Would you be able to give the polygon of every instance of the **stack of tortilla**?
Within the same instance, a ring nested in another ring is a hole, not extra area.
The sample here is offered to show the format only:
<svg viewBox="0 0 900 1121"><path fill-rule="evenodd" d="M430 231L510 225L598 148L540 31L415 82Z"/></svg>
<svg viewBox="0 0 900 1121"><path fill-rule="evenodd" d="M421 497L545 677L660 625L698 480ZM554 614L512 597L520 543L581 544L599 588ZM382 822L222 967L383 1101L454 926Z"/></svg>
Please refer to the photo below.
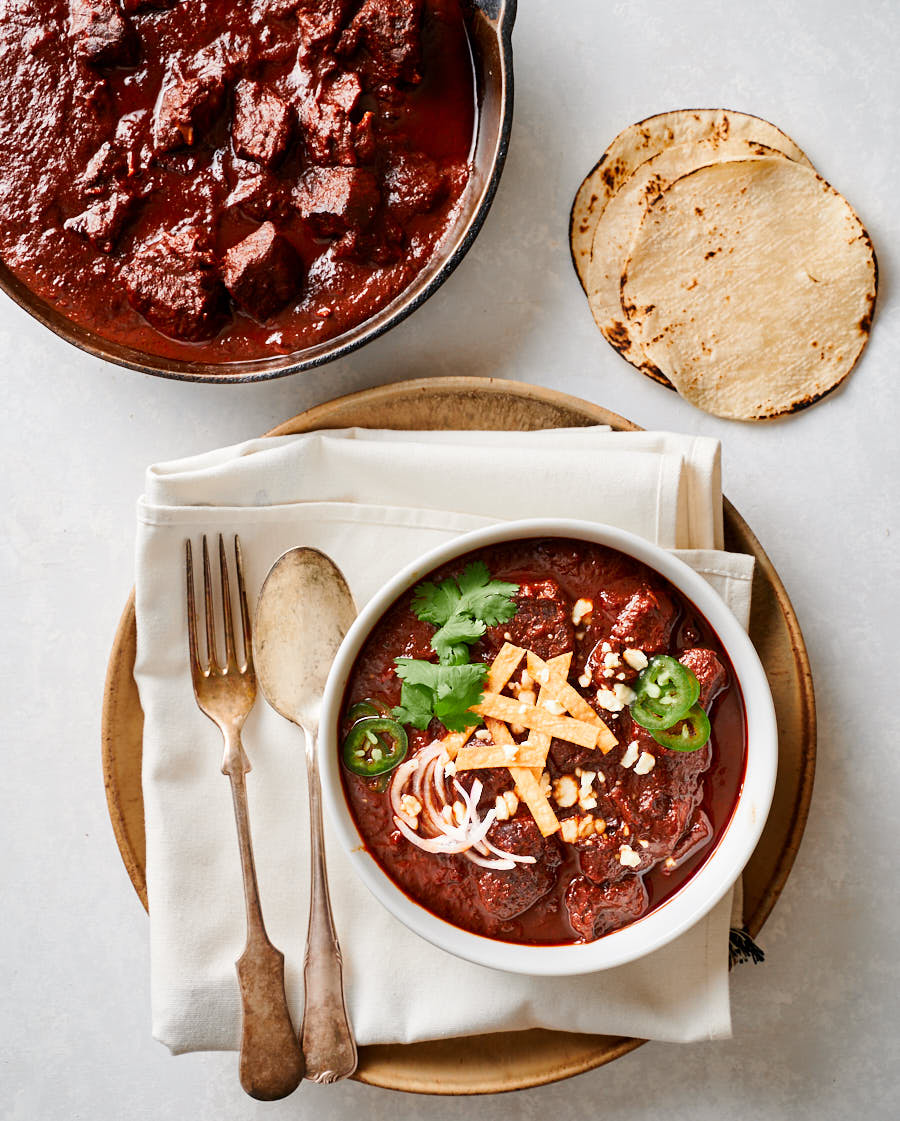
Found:
<svg viewBox="0 0 900 1121"><path fill-rule="evenodd" d="M777 127L757 117L720 109L675 111L649 118L620 132L579 188L572 208L570 234L573 260L596 322L605 338L637 369L714 415L745 420L775 417L807 407L837 387L851 371L868 338L876 299L877 267L871 240L850 205L813 168L799 147Z"/></svg>

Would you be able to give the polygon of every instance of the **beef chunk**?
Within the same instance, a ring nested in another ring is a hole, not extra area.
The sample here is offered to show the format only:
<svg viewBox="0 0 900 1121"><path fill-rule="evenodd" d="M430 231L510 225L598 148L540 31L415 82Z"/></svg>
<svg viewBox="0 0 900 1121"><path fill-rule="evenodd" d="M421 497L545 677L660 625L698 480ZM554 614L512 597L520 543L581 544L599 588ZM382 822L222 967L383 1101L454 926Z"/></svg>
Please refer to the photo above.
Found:
<svg viewBox="0 0 900 1121"><path fill-rule="evenodd" d="M154 141L156 149L161 152L173 150L185 145L190 146L208 130L223 104L225 93L225 80L221 71L213 69L197 76L181 79L168 79L159 100L154 127Z"/></svg>
<svg viewBox="0 0 900 1121"><path fill-rule="evenodd" d="M605 884L617 881L625 876L629 871L619 860L620 847L624 842L612 829L601 835L594 835L578 845L579 850L579 862L584 876L590 881L597 884Z"/></svg>
<svg viewBox="0 0 900 1121"><path fill-rule="evenodd" d="M300 35L300 49L301 57L306 57L318 46L331 46L336 42L350 5L350 0L275 0L285 12L280 11L276 14L287 14L289 9L295 13L298 23Z"/></svg>
<svg viewBox="0 0 900 1121"><path fill-rule="evenodd" d="M419 0L365 0L342 37L338 49L341 54L351 54L362 46L369 54L364 66L377 82L391 82L401 79L408 82L418 82L421 57L421 43L420 34L423 2Z"/></svg>
<svg viewBox="0 0 900 1121"><path fill-rule="evenodd" d="M518 854L536 857L534 864L517 864L514 869L502 871L482 870L476 876L477 887L483 906L498 919L507 920L521 914L550 891L555 884L561 859L558 843L554 837L543 838L536 823L529 813L523 812L511 820L494 824L487 836L496 847Z"/></svg>
<svg viewBox="0 0 900 1121"><path fill-rule="evenodd" d="M574 931L585 941L591 941L638 918L646 910L649 901L647 892L640 877L629 876L619 882L601 887L581 877L573 879L566 892L565 900L570 923Z"/></svg>
<svg viewBox="0 0 900 1121"><path fill-rule="evenodd" d="M345 167L310 168L303 176L295 192L294 201L301 215L321 236L335 236L349 229L365 228L371 222L380 203L380 195L374 173L364 169Z"/></svg>
<svg viewBox="0 0 900 1121"><path fill-rule="evenodd" d="M239 208L250 217L261 223L269 219L286 220L293 211L290 189L283 181L254 162L246 161L235 161L235 166L238 173L238 180L223 204L224 208Z"/></svg>
<svg viewBox="0 0 900 1121"><path fill-rule="evenodd" d="M321 166L355 166L371 162L374 154L371 114L364 114L361 120L355 122L350 116L356 108L362 89L357 74L340 73L320 83L312 71L306 71L302 77L298 107L298 115L303 134L306 151L310 161Z"/></svg>
<svg viewBox="0 0 900 1121"><path fill-rule="evenodd" d="M186 341L200 341L213 337L224 320L227 297L212 256L199 230L188 223L171 230L167 230L141 246L131 261L122 268L122 277L130 302L156 329L169 336Z"/></svg>
<svg viewBox="0 0 900 1121"><path fill-rule="evenodd" d="M113 140L104 143L89 160L81 177L81 183L89 194L106 193L111 179L124 179L135 175L141 163L141 149L146 138L150 114L145 110L139 110L125 115L119 120Z"/></svg>
<svg viewBox="0 0 900 1121"><path fill-rule="evenodd" d="M714 698L724 687L726 683L726 671L713 651L703 648L693 648L680 652L679 661L693 672L699 681L701 689L699 703L706 708Z"/></svg>
<svg viewBox="0 0 900 1121"><path fill-rule="evenodd" d="M259 321L268 319L288 303L299 291L302 281L302 262L290 243L277 233L272 222L267 222L226 252L224 263L224 282L235 303Z"/></svg>
<svg viewBox="0 0 900 1121"><path fill-rule="evenodd" d="M671 600L665 592L645 584L632 595L619 614L611 633L611 638L619 640L623 646L638 648L649 654L662 652L667 649L675 620L676 612Z"/></svg>
<svg viewBox="0 0 900 1121"><path fill-rule="evenodd" d="M288 105L272 92L266 90L259 82L243 81L236 86L234 115L232 126L232 140L235 153L240 157L255 161L267 167L273 167L283 155L289 143L292 125L292 115Z"/></svg>
<svg viewBox="0 0 900 1121"><path fill-rule="evenodd" d="M131 23L123 16L115 0L69 0L69 26L76 56L85 64L95 67L105 67L126 64L135 58L138 41Z"/></svg>
<svg viewBox="0 0 900 1121"><path fill-rule="evenodd" d="M446 196L448 188L448 177L432 159L420 154L406 154L398 157L386 173L384 181L387 205L398 220L405 222L415 215L427 213L434 209Z"/></svg>
<svg viewBox="0 0 900 1121"><path fill-rule="evenodd" d="M708 817L704 811L698 808L694 812L689 826L672 851L670 856L677 866L710 841L713 834L713 829ZM672 870L672 865L662 871L667 873Z"/></svg>
<svg viewBox="0 0 900 1121"><path fill-rule="evenodd" d="M574 772L576 766L595 770L603 763L604 755L599 750L587 748L558 739L553 738L549 751L549 758L557 772L564 774Z"/></svg>
<svg viewBox="0 0 900 1121"><path fill-rule="evenodd" d="M483 640L490 651L495 652L508 640L533 652L545 660L574 649L574 627L571 620L571 604L554 579L547 579L539 582L522 583L516 596L517 612L509 621L488 629Z"/></svg>
<svg viewBox="0 0 900 1121"><path fill-rule="evenodd" d="M64 222L64 228L83 236L102 252L110 254L121 231L133 210L137 200L134 195L123 191L115 191L108 198L95 202L80 214Z"/></svg>

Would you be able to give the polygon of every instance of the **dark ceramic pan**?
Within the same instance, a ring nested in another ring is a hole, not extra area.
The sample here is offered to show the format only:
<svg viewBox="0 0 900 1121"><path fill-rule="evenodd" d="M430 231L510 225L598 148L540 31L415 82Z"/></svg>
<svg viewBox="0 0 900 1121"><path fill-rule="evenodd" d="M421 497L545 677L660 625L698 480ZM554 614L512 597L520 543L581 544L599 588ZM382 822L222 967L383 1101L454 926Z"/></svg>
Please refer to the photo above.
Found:
<svg viewBox="0 0 900 1121"><path fill-rule="evenodd" d="M478 119L472 173L463 194L456 223L447 233L430 261L399 296L363 323L326 342L290 354L227 364L196 363L151 355L107 340L76 324L34 294L0 260L0 287L19 305L63 339L97 357L146 373L179 380L240 383L276 378L306 370L344 356L382 334L409 315L441 286L471 247L490 208L505 161L513 114L513 70L511 37L518 0L476 0L470 29L476 73Z"/></svg>

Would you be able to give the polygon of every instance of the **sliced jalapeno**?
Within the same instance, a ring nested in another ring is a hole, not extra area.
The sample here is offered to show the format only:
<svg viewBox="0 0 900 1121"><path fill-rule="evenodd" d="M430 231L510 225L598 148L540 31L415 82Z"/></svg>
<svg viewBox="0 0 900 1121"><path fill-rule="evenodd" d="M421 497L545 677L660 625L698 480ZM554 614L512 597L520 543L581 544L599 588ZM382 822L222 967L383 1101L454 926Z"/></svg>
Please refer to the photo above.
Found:
<svg viewBox="0 0 900 1121"><path fill-rule="evenodd" d="M347 714L347 718L351 724L355 723L359 720L366 717L378 717L390 715L390 709L383 702L373 699L369 699L364 701L358 702L351 707Z"/></svg>
<svg viewBox="0 0 900 1121"><path fill-rule="evenodd" d="M710 722L706 713L699 704L695 704L681 721L669 729L650 732L656 741L669 750L680 752L692 752L701 748L708 742L711 732Z"/></svg>
<svg viewBox="0 0 900 1121"><path fill-rule="evenodd" d="M390 717L364 717L353 724L343 743L342 754L344 765L353 773L362 777L371 778L393 770L406 757L408 746L407 734L401 725Z"/></svg>
<svg viewBox="0 0 900 1121"><path fill-rule="evenodd" d="M691 670L669 655L655 655L637 679L634 686L636 697L631 706L631 714L636 723L652 732L665 730L684 720L697 702L700 694L700 683Z"/></svg>

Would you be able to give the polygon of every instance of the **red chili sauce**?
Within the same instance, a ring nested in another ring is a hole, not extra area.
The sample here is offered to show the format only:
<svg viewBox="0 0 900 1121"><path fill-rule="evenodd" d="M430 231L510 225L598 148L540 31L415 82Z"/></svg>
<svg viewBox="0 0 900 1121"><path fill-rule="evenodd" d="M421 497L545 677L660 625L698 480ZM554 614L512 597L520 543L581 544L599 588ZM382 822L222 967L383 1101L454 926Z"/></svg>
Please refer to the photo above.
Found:
<svg viewBox="0 0 900 1121"><path fill-rule="evenodd" d="M573 650L570 681L613 731L619 743L606 755L553 738L546 767L551 784L550 803L562 824L569 817L602 819L606 831L567 843L559 832L544 839L526 805L520 802L512 819L494 822L487 838L504 850L538 858L511 871L486 870L461 855L428 854L411 843L395 827L389 792L379 793L372 782L342 769L346 797L368 849L387 874L408 896L445 920L470 931L506 941L533 944L560 944L592 940L638 919L676 893L710 855L733 813L745 770L746 736L743 702L734 669L709 623L675 587L649 568L616 550L556 537L499 545L476 551L430 574L430 581L458 575L471 560L483 560L494 578L518 583L517 614L507 623L491 629L471 648L473 660L491 661L507 639L547 659ZM600 706L596 694L620 679L633 683L639 673L620 658L625 649L672 654L691 667L701 684L700 704L708 711L713 732L708 745L690 753L668 751L631 720L627 706L618 714ZM410 591L387 611L358 655L347 686L344 709L371 697L392 706L399 703L400 685L393 668L397 656L436 660L429 643L435 628L412 614ZM562 807L553 800L557 780L569 774L581 785L576 770L602 773L605 781L593 780L594 808ZM507 769L487 768L455 775L470 791L475 777L484 784L477 808L482 817L513 784ZM424 733L408 726L410 758L447 733L436 720ZM656 761L648 773L622 763L633 740ZM592 601L594 611L575 626L572 607L581 598ZM627 867L620 858L625 845L640 863ZM587 688L578 681L587 674L591 679ZM509 684L515 690L519 670Z"/></svg>
<svg viewBox="0 0 900 1121"><path fill-rule="evenodd" d="M474 76L462 0L8 0L0 27L0 257L32 291L76 322L111 340L163 357L224 363L296 351L336 336L370 317L410 284L450 225L468 176L475 121Z"/></svg>

